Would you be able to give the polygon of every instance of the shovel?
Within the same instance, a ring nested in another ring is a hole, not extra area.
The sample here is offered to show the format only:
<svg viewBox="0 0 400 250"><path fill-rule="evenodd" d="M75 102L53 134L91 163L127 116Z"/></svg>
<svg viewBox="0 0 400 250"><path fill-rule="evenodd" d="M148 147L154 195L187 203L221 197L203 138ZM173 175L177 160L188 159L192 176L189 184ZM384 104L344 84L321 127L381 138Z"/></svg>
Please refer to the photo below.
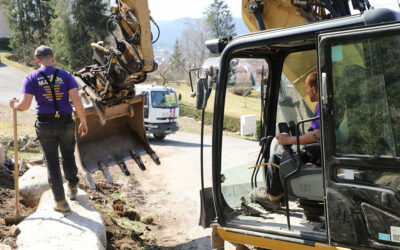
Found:
<svg viewBox="0 0 400 250"><path fill-rule="evenodd" d="M13 108L13 115L14 135L14 181L15 197L16 195L15 202L15 224L17 224L23 219L20 214L19 211L20 207L19 200L19 180L18 182L19 176L18 155L18 148L17 127L17 110Z"/></svg>
<svg viewBox="0 0 400 250"><path fill-rule="evenodd" d="M25 217L21 216L19 212L20 208L19 199L19 184L18 180L19 176L18 155L18 149L17 128L17 110L13 108L13 116L14 136L14 178L15 198L15 215L14 217L6 218L5 219L3 223L7 225L17 224L22 221Z"/></svg>
<svg viewBox="0 0 400 250"><path fill-rule="evenodd" d="M13 217L9 217L4 219L0 219L0 224L7 225L12 225L17 224L27 217L25 216L21 216L19 212L20 208L19 199L19 184L18 180L19 176L18 155L18 149L17 128L17 110L13 108L13 115L14 137L14 177L15 199L15 216Z"/></svg>

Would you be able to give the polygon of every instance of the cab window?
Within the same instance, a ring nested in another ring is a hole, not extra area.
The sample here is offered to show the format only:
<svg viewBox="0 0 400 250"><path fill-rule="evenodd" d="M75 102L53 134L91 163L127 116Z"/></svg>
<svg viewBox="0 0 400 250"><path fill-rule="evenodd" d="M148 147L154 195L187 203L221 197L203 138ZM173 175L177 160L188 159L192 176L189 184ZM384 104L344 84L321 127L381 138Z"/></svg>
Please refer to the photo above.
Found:
<svg viewBox="0 0 400 250"><path fill-rule="evenodd" d="M333 44L330 49L331 55L334 107L336 149L335 153L339 155L346 154L400 156L400 70L400 41L398 36L383 37L355 40L344 43Z"/></svg>
<svg viewBox="0 0 400 250"><path fill-rule="evenodd" d="M176 95L176 93L172 91L152 91L151 94L152 106L155 108L173 108L178 106Z"/></svg>
<svg viewBox="0 0 400 250"><path fill-rule="evenodd" d="M309 51L305 51L292 53L286 57L281 77L281 83L279 93L277 116L276 120L278 124L281 123L285 123L288 125L291 135L295 135L296 124L300 121L313 117L317 103L316 101L311 101L306 91L305 82L306 79L309 74L316 71L316 50L311 50ZM311 122L305 123L300 127L300 132L303 133L307 132ZM278 134L280 131L276 131Z"/></svg>
<svg viewBox="0 0 400 250"><path fill-rule="evenodd" d="M225 100L224 127L221 154L222 193L227 204L232 208L240 211L243 200L250 201L250 196L252 189L252 184L256 184L260 187L266 185L260 173L256 183L252 183L252 174L254 169L248 167L255 167L260 148L258 139L259 133L261 106L261 96L266 90L266 86L269 73L269 67L265 59L261 59L235 58L230 61L230 66L228 75L227 90ZM232 152L236 152L233 157Z"/></svg>
<svg viewBox="0 0 400 250"><path fill-rule="evenodd" d="M148 118L149 114L149 94L148 92L144 92L144 118Z"/></svg>

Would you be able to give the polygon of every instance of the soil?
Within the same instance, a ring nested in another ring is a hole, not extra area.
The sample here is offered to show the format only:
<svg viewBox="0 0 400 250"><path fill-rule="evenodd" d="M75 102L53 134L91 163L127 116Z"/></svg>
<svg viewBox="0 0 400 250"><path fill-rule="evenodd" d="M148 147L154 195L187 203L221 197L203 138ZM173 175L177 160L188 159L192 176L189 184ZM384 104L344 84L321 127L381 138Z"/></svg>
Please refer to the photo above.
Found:
<svg viewBox="0 0 400 250"><path fill-rule="evenodd" d="M16 238L12 234L12 224L8 224L15 218L16 209L15 204L14 175L13 172L3 171L5 170L0 170L0 218L6 221L0 220L0 243L8 245L12 247L12 248L16 248ZM28 216L34 212L34 208L27 207L27 206L20 202L20 207L19 212L21 216ZM22 176L24 172L20 172L20 176Z"/></svg>
<svg viewBox="0 0 400 250"><path fill-rule="evenodd" d="M108 183L102 173L98 171L92 175L97 188L92 191L86 183L84 176L80 175L81 183L79 187L87 192L91 201L91 206L103 212L106 227L107 245L107 250L116 249L209 249L209 233L201 228L196 226L198 217L196 209L197 205L191 199L187 200L184 196L178 197L171 189L166 188L170 183L162 177L163 173L162 166L158 166L147 156L142 156L144 163L148 169L144 172L139 169L133 160L125 162L132 176L124 176L118 167L109 167L115 183ZM15 212L15 198L13 173L0 171L0 218L13 217ZM5 244L15 248L16 237L12 235L11 225L0 225L0 244ZM173 153L173 149L167 147L162 150L163 144L160 149L153 146L161 159ZM20 213L25 216L32 214L35 210L21 204ZM32 124L33 114L29 120L26 115L20 121L24 124ZM195 121L193 126L198 126Z"/></svg>

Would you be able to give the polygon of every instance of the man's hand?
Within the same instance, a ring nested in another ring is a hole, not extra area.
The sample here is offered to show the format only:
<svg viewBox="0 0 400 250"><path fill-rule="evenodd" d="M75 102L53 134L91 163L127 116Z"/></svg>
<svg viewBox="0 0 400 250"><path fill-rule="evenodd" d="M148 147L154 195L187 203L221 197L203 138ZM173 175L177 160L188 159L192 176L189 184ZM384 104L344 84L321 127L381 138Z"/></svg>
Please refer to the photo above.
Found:
<svg viewBox="0 0 400 250"><path fill-rule="evenodd" d="M20 101L16 98L11 99L9 103L11 108L21 111L23 111L28 110L31 104L33 97L33 95L29 94L23 94L22 97L21 101Z"/></svg>
<svg viewBox="0 0 400 250"><path fill-rule="evenodd" d="M20 101L18 99L14 97L14 98L11 99L9 103L10 107L14 109L15 108L14 105Z"/></svg>
<svg viewBox="0 0 400 250"><path fill-rule="evenodd" d="M81 121L81 122L78 129L78 134L82 137L83 137L87 134L88 130L88 129L86 121Z"/></svg>
<svg viewBox="0 0 400 250"><path fill-rule="evenodd" d="M281 133L279 134L275 136L277 137L275 137L278 141L280 145L284 145L293 144L290 142L290 138L291 138L288 133Z"/></svg>

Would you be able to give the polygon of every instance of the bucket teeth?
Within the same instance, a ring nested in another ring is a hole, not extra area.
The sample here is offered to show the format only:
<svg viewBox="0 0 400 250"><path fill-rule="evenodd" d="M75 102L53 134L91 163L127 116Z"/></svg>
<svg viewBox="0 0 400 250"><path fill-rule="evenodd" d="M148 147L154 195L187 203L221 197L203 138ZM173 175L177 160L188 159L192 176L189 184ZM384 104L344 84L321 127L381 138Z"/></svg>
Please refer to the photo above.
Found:
<svg viewBox="0 0 400 250"><path fill-rule="evenodd" d="M121 169L121 170L125 175L126 176L130 176L130 174L129 170L128 170L126 165L125 162L122 161L118 163L118 164Z"/></svg>
<svg viewBox="0 0 400 250"><path fill-rule="evenodd" d="M160 160L158 156L155 152L154 152L150 154L151 157L156 164L159 165L161 164Z"/></svg>
<svg viewBox="0 0 400 250"><path fill-rule="evenodd" d="M142 171L146 170L146 168L139 154L134 151L131 151L132 158L133 158L139 167Z"/></svg>
<svg viewBox="0 0 400 250"><path fill-rule="evenodd" d="M102 161L99 161L98 164L99 167L101 171L102 171L106 178L109 183L113 183L113 179L106 164Z"/></svg>

